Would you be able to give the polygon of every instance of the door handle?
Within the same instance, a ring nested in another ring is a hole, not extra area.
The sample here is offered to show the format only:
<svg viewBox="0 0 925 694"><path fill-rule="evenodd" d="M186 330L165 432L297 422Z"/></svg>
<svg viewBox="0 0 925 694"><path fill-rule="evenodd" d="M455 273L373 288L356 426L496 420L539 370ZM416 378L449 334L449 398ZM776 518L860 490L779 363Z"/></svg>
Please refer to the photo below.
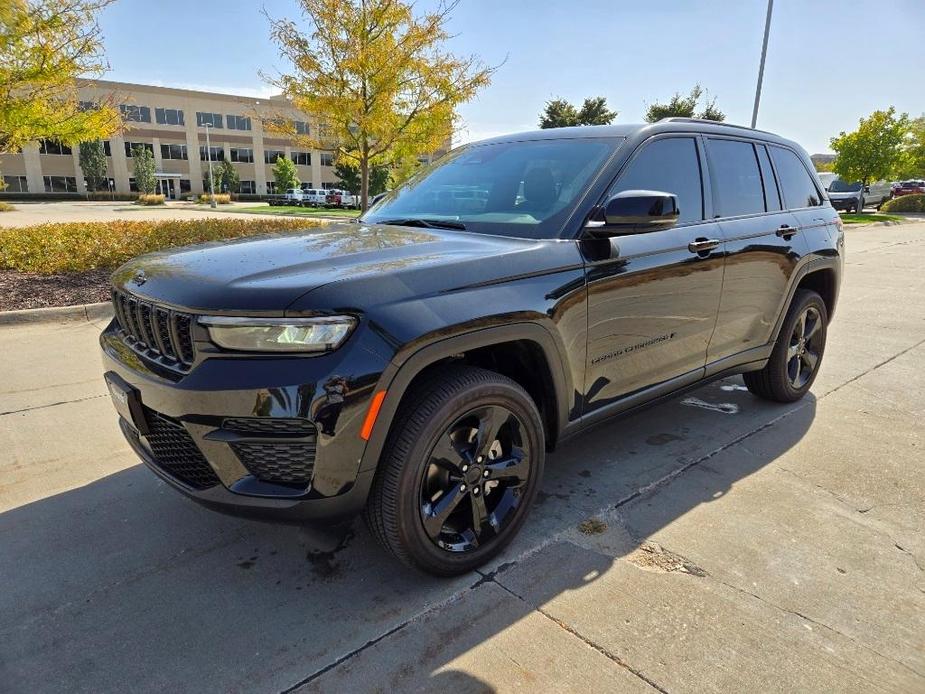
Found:
<svg viewBox="0 0 925 694"><path fill-rule="evenodd" d="M794 235L800 230L799 227L792 227L787 224L783 224L776 230L776 235L783 238L788 239Z"/></svg>
<svg viewBox="0 0 925 694"><path fill-rule="evenodd" d="M689 242L688 247L689 251L698 255L706 253L718 247L721 243L721 241L717 239L709 239L701 237Z"/></svg>

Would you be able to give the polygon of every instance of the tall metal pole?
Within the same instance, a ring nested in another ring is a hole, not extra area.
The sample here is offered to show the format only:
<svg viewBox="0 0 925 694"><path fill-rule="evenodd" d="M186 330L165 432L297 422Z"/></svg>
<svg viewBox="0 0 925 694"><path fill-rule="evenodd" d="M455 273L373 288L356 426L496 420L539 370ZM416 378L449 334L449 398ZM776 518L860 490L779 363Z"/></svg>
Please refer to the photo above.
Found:
<svg viewBox="0 0 925 694"><path fill-rule="evenodd" d="M207 144L207 151L209 175L210 199L210 207L214 209L217 207L215 198L214 187L214 181L212 168L211 151L209 132L212 126L213 125L206 123L204 126L206 130Z"/></svg>
<svg viewBox="0 0 925 694"><path fill-rule="evenodd" d="M756 128L757 117L760 101L763 78L768 42L770 25L772 16L773 0L768 0L767 14L760 62L756 92L751 123L752 128Z"/></svg>

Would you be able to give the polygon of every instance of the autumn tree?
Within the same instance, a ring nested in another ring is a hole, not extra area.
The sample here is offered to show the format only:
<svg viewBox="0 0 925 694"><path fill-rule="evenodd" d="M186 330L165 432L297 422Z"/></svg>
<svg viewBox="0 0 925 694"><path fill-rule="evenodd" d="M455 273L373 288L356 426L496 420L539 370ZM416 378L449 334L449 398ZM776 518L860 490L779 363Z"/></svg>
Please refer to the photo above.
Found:
<svg viewBox="0 0 925 694"><path fill-rule="evenodd" d="M156 188L156 168L152 151L141 145L137 145L132 149L133 171L136 186L139 192L146 194L153 194Z"/></svg>
<svg viewBox="0 0 925 694"><path fill-rule="evenodd" d="M339 187L355 195L360 193L362 183L359 168L356 164L348 160L340 159L335 164L334 172L338 179ZM374 196L385 191L390 179L390 167L378 164L370 167L369 186L369 195Z"/></svg>
<svg viewBox="0 0 925 694"><path fill-rule="evenodd" d="M457 57L443 48L449 36L446 25L456 1L441 2L433 11L416 16L412 4L398 0L299 0L305 30L291 19L271 19L271 38L292 67L290 73L263 77L283 91L294 107L317 118L326 128L315 128L316 138L287 132L311 147L323 149L339 143L338 157L355 162L361 173L361 209L368 208L370 170L375 165L397 160L406 155L434 152L450 138L456 119L455 107L473 98L490 80L493 71L474 56Z"/></svg>
<svg viewBox="0 0 925 694"><path fill-rule="evenodd" d="M107 180L107 164L104 144L100 139L79 143L79 164L88 188L91 192L101 190Z"/></svg>
<svg viewBox="0 0 925 694"><path fill-rule="evenodd" d="M220 192L237 193L240 187L240 178L236 169L232 163L226 159L222 159L214 169L214 185Z"/></svg>
<svg viewBox="0 0 925 694"><path fill-rule="evenodd" d="M121 127L119 110L109 101L93 104L81 103L78 97L78 85L103 73L107 66L103 57L102 39L95 15L114 0L0 0L0 154L17 151L28 142L43 139L58 141L72 146L82 141L108 137Z"/></svg>
<svg viewBox="0 0 925 694"><path fill-rule="evenodd" d="M290 189L300 188L301 182L297 174L297 169L295 163L290 159L284 156L279 156L272 169L277 192L282 193Z"/></svg>
<svg viewBox="0 0 925 694"><path fill-rule="evenodd" d="M905 141L909 126L909 120L906 114L897 115L893 106L884 111L879 110L860 120L858 129L849 133L843 132L830 140L830 148L837 153L833 166L833 171L846 181L859 181L866 185L874 181L883 180L892 176L902 159L902 147Z"/></svg>
<svg viewBox="0 0 925 694"><path fill-rule="evenodd" d="M900 155L893 176L898 179L920 179L925 178L925 115L909 121L907 132L901 147Z"/></svg>
<svg viewBox="0 0 925 694"><path fill-rule="evenodd" d="M676 91L668 103L656 102L648 106L645 118L648 123L654 123L664 118L675 117L697 118L721 122L725 120L725 115L716 105L716 96L711 101L703 88L697 83L685 97ZM702 107L700 107L701 99L707 97Z"/></svg>
<svg viewBox="0 0 925 694"><path fill-rule="evenodd" d="M594 97L585 99L580 109L564 99L556 98L547 102L541 115L539 125L541 129L589 125L603 125L610 124L618 114L608 109L605 97Z"/></svg>

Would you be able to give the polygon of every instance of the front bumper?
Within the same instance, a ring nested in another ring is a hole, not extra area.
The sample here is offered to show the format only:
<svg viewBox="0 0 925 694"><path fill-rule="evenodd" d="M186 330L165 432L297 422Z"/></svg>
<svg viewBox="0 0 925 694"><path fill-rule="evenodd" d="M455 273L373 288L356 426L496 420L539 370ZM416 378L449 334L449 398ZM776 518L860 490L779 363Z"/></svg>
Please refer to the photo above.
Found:
<svg viewBox="0 0 925 694"><path fill-rule="evenodd" d="M858 202L858 198L844 198L842 199L830 199L830 202L833 208L837 210L851 211L857 208Z"/></svg>
<svg viewBox="0 0 925 694"><path fill-rule="evenodd" d="M197 344L197 361L187 374L169 374L126 345L115 320L99 336L106 380L123 384L139 402L132 412L118 406L120 427L136 454L165 482L205 506L226 513L288 522L336 522L357 514L364 505L375 469L360 470L366 443L359 435L374 389L387 362L375 335L361 327L337 352L317 357L224 354L208 344Z"/></svg>

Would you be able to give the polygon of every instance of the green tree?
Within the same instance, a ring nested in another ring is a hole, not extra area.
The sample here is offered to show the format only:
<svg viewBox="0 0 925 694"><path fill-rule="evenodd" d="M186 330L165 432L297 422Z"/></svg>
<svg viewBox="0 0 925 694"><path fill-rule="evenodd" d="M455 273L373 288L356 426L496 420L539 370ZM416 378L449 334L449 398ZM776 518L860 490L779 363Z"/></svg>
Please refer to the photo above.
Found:
<svg viewBox="0 0 925 694"><path fill-rule="evenodd" d="M888 109L875 111L866 118L860 119L858 129L849 133L843 132L830 140L830 147L837 153L833 166L833 171L846 181L859 181L866 185L872 182L889 178L902 162L902 149L909 127L909 120L906 114L897 115L893 106Z"/></svg>
<svg viewBox="0 0 925 694"><path fill-rule="evenodd" d="M107 163L103 141L98 139L79 143L79 164L90 191L104 190L107 179Z"/></svg>
<svg viewBox="0 0 925 694"><path fill-rule="evenodd" d="M291 188L299 188L301 182L297 174L297 170L296 166L292 160L284 156L279 156L272 169L277 192L282 193Z"/></svg>
<svg viewBox="0 0 925 694"><path fill-rule="evenodd" d="M317 138L302 136L298 138L312 147L325 149L325 139L342 144L339 155L357 163L361 177L361 208L367 209L371 167L393 161L403 156L437 151L451 136L456 117L455 109L489 83L493 71L474 56L458 57L443 48L450 37L446 25L455 2L441 2L434 11L417 16L411 3L400 0L299 0L300 12L308 24L305 32L293 20L271 20L271 37L293 71L267 80L282 90L293 106L318 118Z"/></svg>
<svg viewBox="0 0 925 694"><path fill-rule="evenodd" d="M725 121L725 114L716 105L716 98L705 102L699 113L697 110L701 100L705 95L705 90L697 83L685 97L676 91L668 103L655 102L649 105L644 119L651 124L664 118L675 117L697 118L716 121Z"/></svg>
<svg viewBox="0 0 925 694"><path fill-rule="evenodd" d="M610 124L618 114L608 109L605 97L594 97L585 99L581 108L577 108L566 100L561 98L556 98L547 102L540 116L539 126L543 129L589 125L603 125Z"/></svg>
<svg viewBox="0 0 925 694"><path fill-rule="evenodd" d="M906 136L902 145L899 160L893 175L898 179L918 179L925 178L925 116L921 116L915 119L910 120Z"/></svg>
<svg viewBox="0 0 925 694"><path fill-rule="evenodd" d="M111 99L97 104L80 103L78 96L78 85L103 74L107 66L103 55L102 38L95 18L99 10L110 4L113 0L1 0L0 5L0 154L17 151L28 142L43 139L55 140L70 145L111 135L121 127L120 114Z"/></svg>
<svg viewBox="0 0 925 694"><path fill-rule="evenodd" d="M223 159L214 169L214 184L217 192L230 193L235 193L239 192L240 186L240 180L239 175L236 169L230 161Z"/></svg>
<svg viewBox="0 0 925 694"><path fill-rule="evenodd" d="M355 195L360 193L362 183L359 167L348 160L340 159L335 164L335 174L338 179L339 187ZM390 167L383 165L375 165L370 169L369 186L369 195L374 196L385 191L389 182Z"/></svg>
<svg viewBox="0 0 925 694"><path fill-rule="evenodd" d="M136 186L139 192L145 194L152 194L156 189L156 169L153 154L150 150L141 145L136 145L132 150L133 170Z"/></svg>

